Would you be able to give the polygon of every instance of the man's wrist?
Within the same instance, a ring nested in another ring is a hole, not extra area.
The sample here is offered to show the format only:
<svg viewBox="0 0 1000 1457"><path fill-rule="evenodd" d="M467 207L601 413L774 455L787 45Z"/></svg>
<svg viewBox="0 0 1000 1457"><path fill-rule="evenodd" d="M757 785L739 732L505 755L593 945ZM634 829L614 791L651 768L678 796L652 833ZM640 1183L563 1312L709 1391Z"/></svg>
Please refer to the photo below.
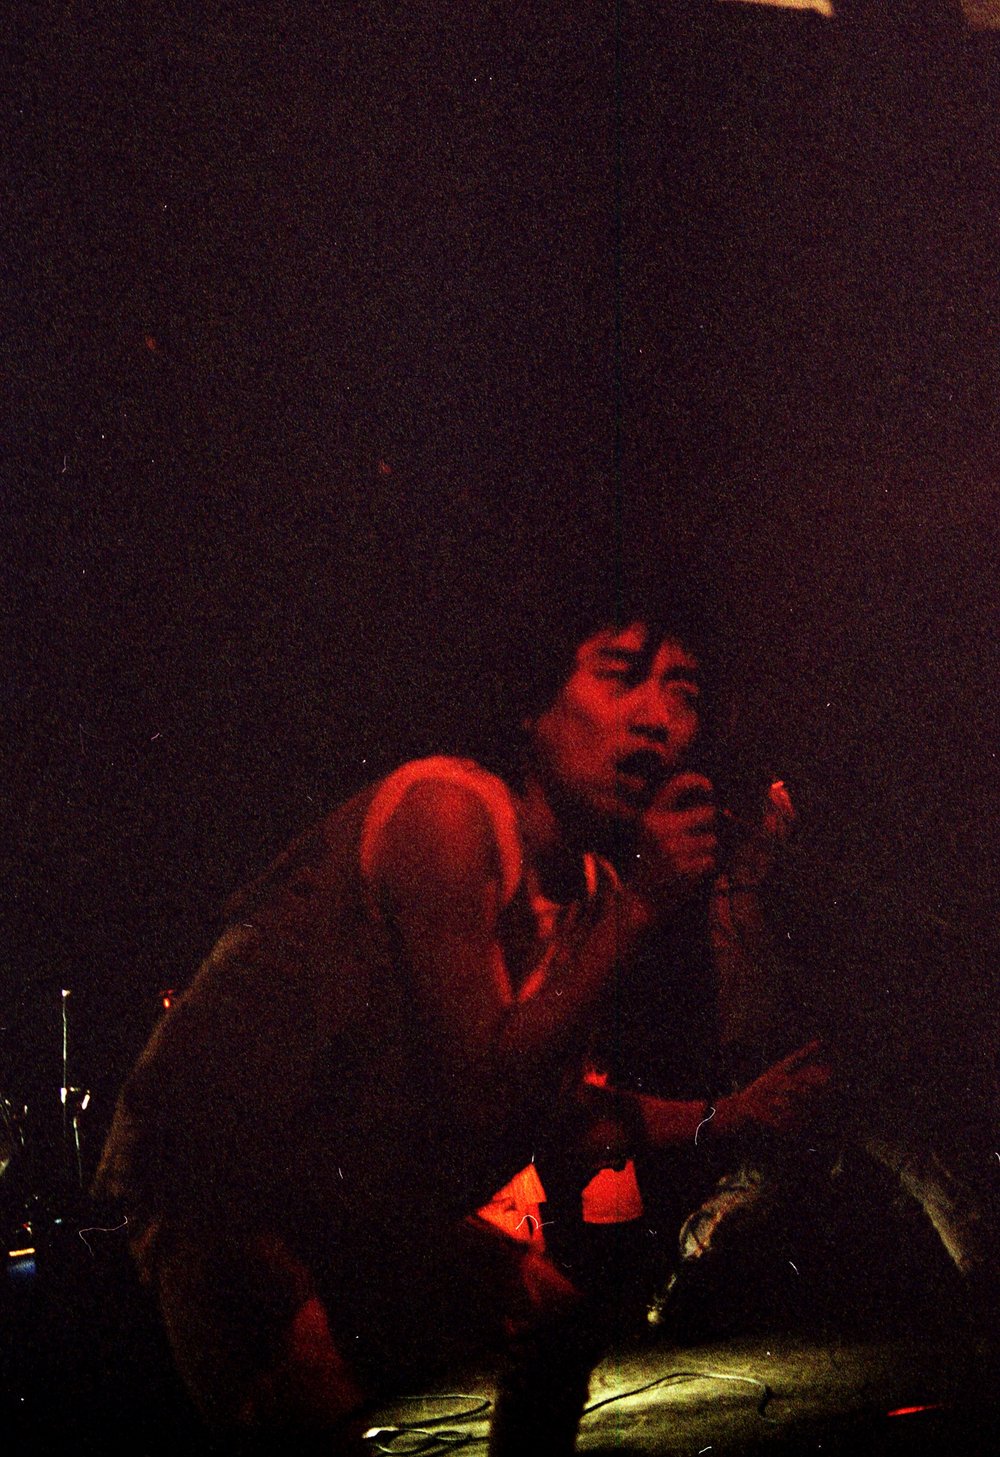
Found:
<svg viewBox="0 0 1000 1457"><path fill-rule="evenodd" d="M707 1135L715 1141L739 1133L743 1124L742 1110L738 1095L731 1094L718 1098L714 1104L706 1104L706 1118L711 1112L711 1120L703 1130L703 1136Z"/></svg>

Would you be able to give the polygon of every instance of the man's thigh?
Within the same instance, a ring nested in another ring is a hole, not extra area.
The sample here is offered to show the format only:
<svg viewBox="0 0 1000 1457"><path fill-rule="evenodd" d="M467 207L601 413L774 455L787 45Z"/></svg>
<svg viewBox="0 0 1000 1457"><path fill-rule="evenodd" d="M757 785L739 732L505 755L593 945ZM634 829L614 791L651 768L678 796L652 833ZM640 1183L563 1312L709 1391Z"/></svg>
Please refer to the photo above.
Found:
<svg viewBox="0 0 1000 1457"><path fill-rule="evenodd" d="M578 1297L575 1288L546 1257L475 1218L445 1224L434 1233L397 1230L353 1239L342 1229L332 1232L323 1258L305 1258L276 1234L211 1236L181 1227L162 1231L151 1271L177 1369L206 1420L217 1428L320 1430L337 1425L372 1398L411 1388L475 1357L498 1352L510 1329L571 1319Z"/></svg>
<svg viewBox="0 0 1000 1457"><path fill-rule="evenodd" d="M363 1404L365 1387L332 1332L308 1268L279 1237L260 1235L218 1239L181 1228L163 1231L152 1272L163 1319L177 1369L202 1415L213 1428L256 1430L274 1428L306 1430L330 1429Z"/></svg>
<svg viewBox="0 0 1000 1457"><path fill-rule="evenodd" d="M435 1232L396 1229L380 1240L364 1242L350 1261L339 1259L326 1263L319 1286L338 1342L354 1356L367 1388L381 1390L411 1387L475 1358L497 1354L511 1325L556 1318L579 1299L576 1290L547 1257L475 1216L441 1225Z"/></svg>

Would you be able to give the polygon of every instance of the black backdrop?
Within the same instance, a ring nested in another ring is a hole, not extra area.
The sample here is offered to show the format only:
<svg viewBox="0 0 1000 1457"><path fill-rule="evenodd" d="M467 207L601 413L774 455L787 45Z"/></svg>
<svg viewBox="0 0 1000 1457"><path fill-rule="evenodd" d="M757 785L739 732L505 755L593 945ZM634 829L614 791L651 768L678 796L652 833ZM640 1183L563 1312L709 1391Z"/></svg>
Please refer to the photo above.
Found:
<svg viewBox="0 0 1000 1457"><path fill-rule="evenodd" d="M896 5L891 26L843 0L836 20L755 6L680 3L341 5L314 0L120 6L50 1L16 11L5 46L12 138L3 229L10 320L3 351L12 407L4 446L8 725L0 1090L54 1120L60 1075L62 989L69 988L71 1080L95 1090L85 1134L93 1156L119 1082L152 1023L160 989L186 981L223 897L323 807L405 754L457 746L525 651L520 630L551 602L566 612L594 570L653 563L696 580L734 653L741 741L756 773L788 777L805 817L788 917L825 1025L852 1043L873 1089L917 1090L924 1116L990 1150L996 1048L994 922L998 318L998 58L995 38L962 30L948 4Z"/></svg>

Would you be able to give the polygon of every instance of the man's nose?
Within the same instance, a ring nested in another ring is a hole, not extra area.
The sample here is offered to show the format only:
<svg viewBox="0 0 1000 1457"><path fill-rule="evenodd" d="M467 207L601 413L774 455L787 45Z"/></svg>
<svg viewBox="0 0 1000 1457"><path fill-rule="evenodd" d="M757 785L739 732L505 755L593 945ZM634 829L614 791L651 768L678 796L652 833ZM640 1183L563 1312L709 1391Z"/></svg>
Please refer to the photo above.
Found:
<svg viewBox="0 0 1000 1457"><path fill-rule="evenodd" d="M633 735L655 745L667 745L671 738L671 729L669 724L655 721L650 715L634 721L632 727Z"/></svg>
<svg viewBox="0 0 1000 1457"><path fill-rule="evenodd" d="M656 690L644 692L636 703L632 719L633 732L657 744L665 744L669 742L675 727L673 719L664 696Z"/></svg>

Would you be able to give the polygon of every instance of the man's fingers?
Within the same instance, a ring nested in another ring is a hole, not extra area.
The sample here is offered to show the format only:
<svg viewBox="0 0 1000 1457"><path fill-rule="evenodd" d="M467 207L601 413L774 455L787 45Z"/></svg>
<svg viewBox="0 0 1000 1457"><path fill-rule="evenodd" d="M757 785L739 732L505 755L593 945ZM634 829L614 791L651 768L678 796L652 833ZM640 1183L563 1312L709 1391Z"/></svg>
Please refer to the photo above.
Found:
<svg viewBox="0 0 1000 1457"><path fill-rule="evenodd" d="M794 1075L793 1086L800 1088L808 1088L824 1086L830 1082L832 1076L832 1072L829 1066L822 1064L814 1064L801 1068Z"/></svg>
<svg viewBox="0 0 1000 1457"><path fill-rule="evenodd" d="M684 810L674 811L681 830L695 830L714 825L716 817L715 807L711 805L703 805Z"/></svg>
<svg viewBox="0 0 1000 1457"><path fill-rule="evenodd" d="M661 807L652 807L646 817L647 825L653 833L668 834L684 834L714 828L717 813L713 805L700 805L689 809L679 810L666 810Z"/></svg>
<svg viewBox="0 0 1000 1457"><path fill-rule="evenodd" d="M695 879L703 877L711 873L715 868L715 859L714 855L694 856L684 862L679 868L682 875Z"/></svg>
<svg viewBox="0 0 1000 1457"><path fill-rule="evenodd" d="M774 1065L776 1070L788 1071L811 1061L818 1057L822 1051L822 1039L816 1038L796 1050Z"/></svg>
<svg viewBox="0 0 1000 1457"><path fill-rule="evenodd" d="M687 796L711 799L714 793L712 782L705 775L691 771L685 771L670 778L659 790L651 807L655 810L675 811L681 807L681 801Z"/></svg>

